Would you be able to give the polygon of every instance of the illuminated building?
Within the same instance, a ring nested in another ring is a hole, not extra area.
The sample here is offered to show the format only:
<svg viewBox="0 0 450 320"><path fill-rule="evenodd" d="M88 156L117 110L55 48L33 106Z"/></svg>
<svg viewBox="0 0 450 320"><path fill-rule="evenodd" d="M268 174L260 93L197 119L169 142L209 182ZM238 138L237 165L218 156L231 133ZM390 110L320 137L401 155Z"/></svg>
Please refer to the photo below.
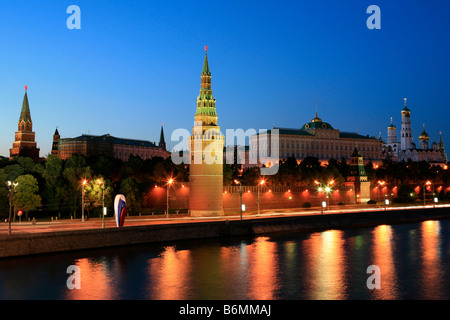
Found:
<svg viewBox="0 0 450 320"><path fill-rule="evenodd" d="M346 184L348 186L352 186L356 189L354 193L357 198L355 199L356 203L367 203L370 199L370 184L365 170L363 158L360 153L356 146L352 154L349 166L349 171Z"/></svg>
<svg viewBox="0 0 450 320"><path fill-rule="evenodd" d="M220 132L215 105L215 100L212 93L211 84L211 75L208 62L207 53L207 47L205 47L205 55L202 73L201 74L201 86L200 93L197 99L197 105L193 130L189 140L190 159L189 172L190 191L189 202L189 211L192 216L212 216L223 215L223 159L224 137Z"/></svg>
<svg viewBox="0 0 450 320"><path fill-rule="evenodd" d="M13 146L10 150L10 157L30 157L35 161L39 161L39 153L40 149L37 148L37 144L35 141L35 134L32 129L32 122L28 99L27 94L27 86L25 86L25 92L21 111L20 116L18 123L18 130L15 134L15 141L13 142Z"/></svg>
<svg viewBox="0 0 450 320"><path fill-rule="evenodd" d="M406 103L406 97L404 109L401 112L402 117L401 130L401 137L400 142L397 141L396 128L393 124L391 119L391 124L388 128L387 139L387 143L383 143L382 152L385 158L389 158L395 161L409 161L409 160L417 162L421 161L425 161L433 164L437 164L441 165L447 163L447 158L441 133L440 132L439 143L433 142L430 149L429 143L430 137L425 130L425 124L423 130L419 137L419 148L413 141L413 137L411 127L411 112Z"/></svg>
<svg viewBox="0 0 450 320"><path fill-rule="evenodd" d="M84 135L74 138L67 138L59 139L57 153L60 158L64 160L75 154L82 155L86 157L93 156L103 156L111 158L115 158L127 162L130 156L137 156L144 160L159 157L167 158L171 155L165 148L164 137L161 135L160 142L161 145L157 145L152 142L144 140L126 139L114 137L108 134L99 136L82 134ZM163 132L161 128L161 133L163 136Z"/></svg>
<svg viewBox="0 0 450 320"><path fill-rule="evenodd" d="M369 160L374 161L381 160L381 146L380 142L377 138L361 135L357 133L347 132L342 132L338 129L333 128L330 124L321 120L316 113L315 117L310 122L303 125L300 129L292 128L274 128L279 130L279 155L280 159L286 159L293 156L299 163L307 157L314 157L326 162L331 159L345 159L349 161L352 155L353 149L357 146L365 160ZM259 158L259 155L266 155L270 154L270 144L265 142L271 140L272 129L267 130L267 131L250 136L250 159L251 163L257 163L261 165L267 164L267 160L263 158Z"/></svg>

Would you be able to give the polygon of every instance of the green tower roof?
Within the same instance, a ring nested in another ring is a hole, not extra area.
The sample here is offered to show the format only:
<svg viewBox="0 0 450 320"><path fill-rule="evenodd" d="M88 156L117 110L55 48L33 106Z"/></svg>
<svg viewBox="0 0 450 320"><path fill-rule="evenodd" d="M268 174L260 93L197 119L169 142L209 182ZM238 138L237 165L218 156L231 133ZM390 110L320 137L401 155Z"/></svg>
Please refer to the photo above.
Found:
<svg viewBox="0 0 450 320"><path fill-rule="evenodd" d="M306 123L306 124L302 126L301 130L314 129L333 129L333 128L329 123L325 122L323 122L318 116L316 111L315 117L310 121L312 122Z"/></svg>
<svg viewBox="0 0 450 320"><path fill-rule="evenodd" d="M30 123L32 122L28 99L27 95L27 91L25 91L21 112L20 116L19 121L30 122ZM26 90L27 90L26 86L25 89Z"/></svg>
<svg viewBox="0 0 450 320"><path fill-rule="evenodd" d="M211 75L209 68L209 66L207 56L207 46L205 46L205 54L204 63L203 67L202 74L209 75Z"/></svg>

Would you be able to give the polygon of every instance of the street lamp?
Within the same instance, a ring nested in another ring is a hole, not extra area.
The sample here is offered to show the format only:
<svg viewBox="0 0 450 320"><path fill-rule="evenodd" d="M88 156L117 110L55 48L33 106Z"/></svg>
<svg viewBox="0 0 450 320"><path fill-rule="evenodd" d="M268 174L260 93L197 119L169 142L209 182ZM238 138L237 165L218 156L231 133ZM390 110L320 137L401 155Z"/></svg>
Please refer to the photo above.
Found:
<svg viewBox="0 0 450 320"><path fill-rule="evenodd" d="M381 205L381 195L382 189L384 185L387 182L379 180L378 182L379 186L378 191L379 197L380 207Z"/></svg>
<svg viewBox="0 0 450 320"><path fill-rule="evenodd" d="M260 186L265 184L265 180L263 178L258 185L258 190L257 205L257 212L259 216L260 213Z"/></svg>
<svg viewBox="0 0 450 320"><path fill-rule="evenodd" d="M427 181L424 185L423 191L424 203L424 207L426 204L426 197L425 199L426 191L426 187L432 184L431 181Z"/></svg>
<svg viewBox="0 0 450 320"><path fill-rule="evenodd" d="M12 202L12 196L15 191L15 188L18 184L18 182L14 181L15 182L7 181L7 183L6 183L9 190L9 224L8 235L11 235L11 220Z"/></svg>
<svg viewBox="0 0 450 320"><path fill-rule="evenodd" d="M102 191L102 212L101 210L102 218L102 228L105 228L105 222L104 217L106 213L105 211L104 198L104 185L102 181L103 180L97 179L98 184L99 184Z"/></svg>
<svg viewBox="0 0 450 320"><path fill-rule="evenodd" d="M328 199L329 197L328 195L331 191L331 187L329 186L335 184L335 180L331 180L327 185L325 185L317 180L314 180L314 184L318 185L319 186L318 190L321 196L321 205L320 203L321 209L321 214L323 214L324 203L323 198L323 192L327 193L326 194L326 205L328 211L329 209L329 203Z"/></svg>
<svg viewBox="0 0 450 320"><path fill-rule="evenodd" d="M326 198L327 206L327 210L329 210L329 199L328 201L329 197L328 194L330 193L331 189L328 185L326 188L325 186Z"/></svg>
<svg viewBox="0 0 450 320"><path fill-rule="evenodd" d="M321 201L320 205L321 209L321 214L323 214L323 195L322 191L323 193L323 188L321 187L319 187L318 190L321 196Z"/></svg>
<svg viewBox="0 0 450 320"><path fill-rule="evenodd" d="M169 215L169 190L170 186L173 182L174 181L171 177L168 181L167 186L167 210L166 215L167 219Z"/></svg>
<svg viewBox="0 0 450 320"><path fill-rule="evenodd" d="M242 222L242 195L243 191L242 189L242 185L239 180L234 180L235 184L239 184L240 186L239 190L240 198L240 218Z"/></svg>
<svg viewBox="0 0 450 320"><path fill-rule="evenodd" d="M82 222L84 222L84 205L85 207L84 198L84 186L86 185L87 181L85 178L82 183L81 194L82 192Z"/></svg>

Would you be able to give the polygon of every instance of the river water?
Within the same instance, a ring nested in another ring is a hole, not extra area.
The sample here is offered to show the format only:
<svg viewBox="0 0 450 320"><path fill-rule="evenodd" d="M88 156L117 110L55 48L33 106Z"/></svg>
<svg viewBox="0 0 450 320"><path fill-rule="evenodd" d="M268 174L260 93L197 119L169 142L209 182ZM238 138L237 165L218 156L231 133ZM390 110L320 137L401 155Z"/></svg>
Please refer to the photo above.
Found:
<svg viewBox="0 0 450 320"><path fill-rule="evenodd" d="M306 299L310 300L383 299L450 299L449 265L450 261L450 220L430 221L425 222L306 233L294 233L246 238L200 240L95 250L0 260L0 299L152 299L156 300L239 299ZM68 266L78 266L77 278L69 284L80 284L80 289L69 289L67 283L71 274L67 272ZM380 283L380 289L368 288L368 278L370 283ZM368 272L368 266L378 266L378 273Z"/></svg>

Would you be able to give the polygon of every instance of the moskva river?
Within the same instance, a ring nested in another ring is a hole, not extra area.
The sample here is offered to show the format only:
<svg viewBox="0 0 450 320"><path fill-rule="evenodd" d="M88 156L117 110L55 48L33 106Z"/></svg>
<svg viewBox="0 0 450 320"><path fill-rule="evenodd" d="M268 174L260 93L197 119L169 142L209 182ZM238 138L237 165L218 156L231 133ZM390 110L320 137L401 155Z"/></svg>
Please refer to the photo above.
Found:
<svg viewBox="0 0 450 320"><path fill-rule="evenodd" d="M0 260L0 299L184 299L194 300L199 299L306 299L310 300L337 299L450 299L450 293L450 231L450 220L415 223L307 233L295 233L247 238L203 240L95 250Z"/></svg>

